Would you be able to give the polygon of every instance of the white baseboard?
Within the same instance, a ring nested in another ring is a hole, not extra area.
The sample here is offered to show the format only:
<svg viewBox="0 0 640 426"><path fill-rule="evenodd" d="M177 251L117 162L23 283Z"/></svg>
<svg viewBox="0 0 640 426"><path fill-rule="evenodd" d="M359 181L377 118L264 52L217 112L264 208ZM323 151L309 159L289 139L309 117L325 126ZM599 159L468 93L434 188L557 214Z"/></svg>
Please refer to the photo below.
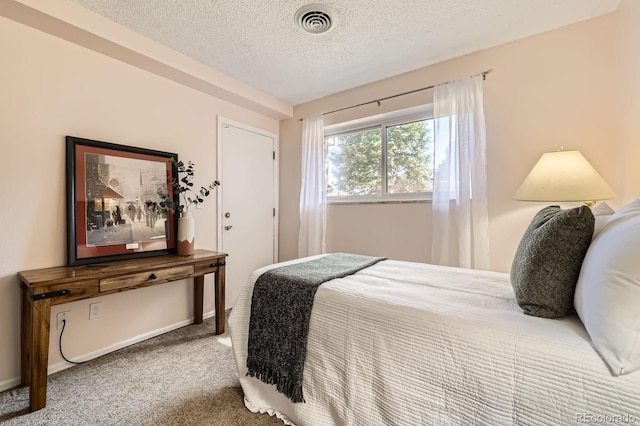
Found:
<svg viewBox="0 0 640 426"><path fill-rule="evenodd" d="M193 318L172 324L171 325L147 332L142 334L108 346L89 353L75 357L74 361L81 362L87 361L109 353L146 340L185 326L193 323ZM21 381L19 377L0 382L0 392L11 389L20 385ZM48 366L48 375L73 367L75 365L63 362ZM210 311L203 314L203 320L214 316L214 311Z"/></svg>
<svg viewBox="0 0 640 426"><path fill-rule="evenodd" d="M8 390L19 386L21 382L21 380L19 376L18 378L14 378L1 382L0 383L0 392Z"/></svg>

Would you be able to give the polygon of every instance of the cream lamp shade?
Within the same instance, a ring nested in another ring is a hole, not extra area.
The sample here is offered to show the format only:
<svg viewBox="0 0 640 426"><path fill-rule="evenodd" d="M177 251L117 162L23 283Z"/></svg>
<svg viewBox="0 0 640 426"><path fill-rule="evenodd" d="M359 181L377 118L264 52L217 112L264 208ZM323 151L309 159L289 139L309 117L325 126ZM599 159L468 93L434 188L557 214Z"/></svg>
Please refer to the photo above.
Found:
<svg viewBox="0 0 640 426"><path fill-rule="evenodd" d="M589 205L598 200L610 199L615 197L615 193L582 154L578 150L561 151L544 153L525 179L514 195L514 199L528 201L583 201Z"/></svg>

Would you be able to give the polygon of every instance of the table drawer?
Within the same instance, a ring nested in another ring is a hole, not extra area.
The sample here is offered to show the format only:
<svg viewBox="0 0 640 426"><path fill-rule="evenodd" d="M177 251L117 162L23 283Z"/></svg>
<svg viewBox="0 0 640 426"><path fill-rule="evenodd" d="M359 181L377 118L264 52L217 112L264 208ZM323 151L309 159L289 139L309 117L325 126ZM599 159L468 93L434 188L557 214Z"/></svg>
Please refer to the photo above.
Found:
<svg viewBox="0 0 640 426"><path fill-rule="evenodd" d="M103 292L132 287L142 286L147 284L151 284L172 281L193 276L194 272L194 265L188 265L182 266L139 273L104 279L100 280L99 287L99 291Z"/></svg>
<svg viewBox="0 0 640 426"><path fill-rule="evenodd" d="M224 257L220 259L216 259L203 262L199 262L195 264L195 274L198 275L207 274L218 270L218 267L224 264L225 260Z"/></svg>

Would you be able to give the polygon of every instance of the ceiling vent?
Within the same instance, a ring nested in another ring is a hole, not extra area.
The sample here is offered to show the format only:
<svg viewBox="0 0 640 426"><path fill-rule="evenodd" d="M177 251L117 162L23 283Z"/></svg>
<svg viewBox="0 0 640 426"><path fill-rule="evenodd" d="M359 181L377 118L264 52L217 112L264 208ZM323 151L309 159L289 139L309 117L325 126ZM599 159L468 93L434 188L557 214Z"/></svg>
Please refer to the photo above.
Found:
<svg viewBox="0 0 640 426"><path fill-rule="evenodd" d="M295 15L295 21L304 31L314 34L321 34L330 30L334 25L333 12L326 5L318 4L310 4L300 8Z"/></svg>

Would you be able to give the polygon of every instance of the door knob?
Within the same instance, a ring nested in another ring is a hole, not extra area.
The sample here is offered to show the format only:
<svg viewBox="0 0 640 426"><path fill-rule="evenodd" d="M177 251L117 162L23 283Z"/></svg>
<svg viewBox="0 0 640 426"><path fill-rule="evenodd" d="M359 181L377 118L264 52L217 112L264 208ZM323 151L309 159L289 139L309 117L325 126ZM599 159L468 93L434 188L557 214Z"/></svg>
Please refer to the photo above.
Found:
<svg viewBox="0 0 640 426"><path fill-rule="evenodd" d="M232 225L225 225L224 227L225 231L226 229L227 231L232 229Z"/></svg>

